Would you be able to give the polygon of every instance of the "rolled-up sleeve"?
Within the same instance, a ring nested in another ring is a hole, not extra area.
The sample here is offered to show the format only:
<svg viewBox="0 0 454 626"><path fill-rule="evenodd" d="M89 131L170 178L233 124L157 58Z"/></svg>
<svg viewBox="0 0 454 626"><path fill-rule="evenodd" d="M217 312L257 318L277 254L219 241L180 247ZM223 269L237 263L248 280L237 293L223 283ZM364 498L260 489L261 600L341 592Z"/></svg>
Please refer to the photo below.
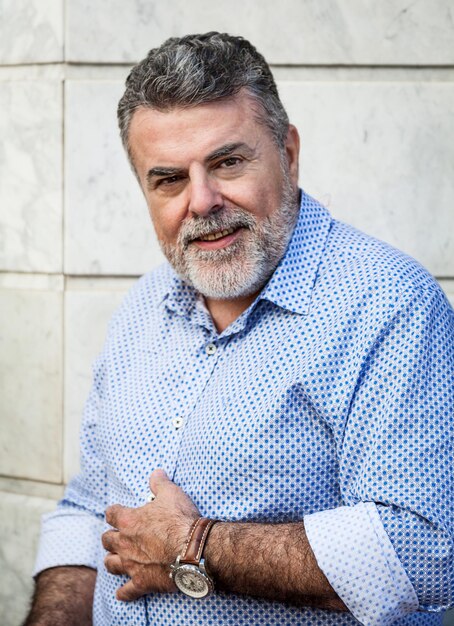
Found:
<svg viewBox="0 0 454 626"><path fill-rule="evenodd" d="M69 482L62 500L58 503L56 511L43 516L42 521L40 538L34 572L34 577L46 568L70 565L83 565L95 569L101 549L100 539L106 504L106 473L104 464L98 449L97 432L100 400L102 393L104 374L103 358L101 354L94 366L94 383L85 407L81 431L81 473Z"/></svg>
<svg viewBox="0 0 454 626"><path fill-rule="evenodd" d="M454 313L442 292L434 285L430 288L404 292L392 317L379 332L364 361L350 404L339 455L340 485L344 506L306 516L305 523L308 538L319 565L335 590L355 617L363 624L373 626L392 624L406 614L418 611L440 612L452 606L454 601L453 429L454 411Z"/></svg>
<svg viewBox="0 0 454 626"><path fill-rule="evenodd" d="M68 508L60 504L57 511L43 516L40 541L34 569L34 576L48 568L66 565L82 565L97 569L97 558L100 548L100 538L102 522L93 516L76 508Z"/></svg>
<svg viewBox="0 0 454 626"><path fill-rule="evenodd" d="M319 566L327 577L332 587L358 621L369 626L385 626L393 624L400 618L418 609L418 600L412 584L400 562L380 519L374 503L360 503L351 507L342 507L305 516L305 527L308 539Z"/></svg>

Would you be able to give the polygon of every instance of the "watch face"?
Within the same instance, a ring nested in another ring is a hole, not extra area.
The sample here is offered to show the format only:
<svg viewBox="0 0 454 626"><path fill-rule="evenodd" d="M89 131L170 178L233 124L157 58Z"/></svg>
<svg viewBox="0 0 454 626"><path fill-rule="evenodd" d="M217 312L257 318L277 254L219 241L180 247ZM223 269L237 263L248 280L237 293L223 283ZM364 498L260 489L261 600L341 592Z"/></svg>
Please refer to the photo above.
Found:
<svg viewBox="0 0 454 626"><path fill-rule="evenodd" d="M207 595L211 590L210 580L196 567L192 565L182 565L176 569L173 575L173 578L176 585L182 592L191 597L196 598L201 598Z"/></svg>

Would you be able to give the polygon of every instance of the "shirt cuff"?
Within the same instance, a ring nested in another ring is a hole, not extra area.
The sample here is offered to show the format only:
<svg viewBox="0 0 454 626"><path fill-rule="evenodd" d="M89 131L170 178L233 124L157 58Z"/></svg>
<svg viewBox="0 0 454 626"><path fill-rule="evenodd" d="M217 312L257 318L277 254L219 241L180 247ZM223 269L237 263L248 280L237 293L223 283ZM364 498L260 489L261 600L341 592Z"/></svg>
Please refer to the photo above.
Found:
<svg viewBox="0 0 454 626"><path fill-rule="evenodd" d="M366 502L351 506L344 506L305 516L304 521L307 537L318 564L333 588L356 619L365 626L388 626L409 613L417 612L418 600L414 589L400 562L382 523L375 504L371 502Z"/></svg>
<svg viewBox="0 0 454 626"><path fill-rule="evenodd" d="M71 565L82 565L96 569L101 546L101 537L103 521L96 517L78 509L57 509L57 511L44 515L42 519L41 535L33 576L48 568Z"/></svg>

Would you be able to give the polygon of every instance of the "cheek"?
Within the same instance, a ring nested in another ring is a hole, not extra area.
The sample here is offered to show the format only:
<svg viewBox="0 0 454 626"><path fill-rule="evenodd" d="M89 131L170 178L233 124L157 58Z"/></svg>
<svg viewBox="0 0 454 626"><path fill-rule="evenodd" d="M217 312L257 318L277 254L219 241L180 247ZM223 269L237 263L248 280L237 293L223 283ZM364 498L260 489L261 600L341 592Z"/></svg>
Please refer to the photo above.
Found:
<svg viewBox="0 0 454 626"><path fill-rule="evenodd" d="M158 239L167 243L175 243L178 237L181 224L181 220L176 217L172 217L171 215L165 215L161 212L151 211L150 209L149 213Z"/></svg>
<svg viewBox="0 0 454 626"><path fill-rule="evenodd" d="M281 204L283 186L284 182L280 172L270 169L271 174L262 173L259 179L255 181L255 184L250 186L246 195L244 193L245 207L256 215L260 220L272 213Z"/></svg>
<svg viewBox="0 0 454 626"><path fill-rule="evenodd" d="M245 207L252 214L260 221L264 220L278 209L280 205L281 199L280 195L271 187L264 187L257 192L254 202L249 204Z"/></svg>
<svg viewBox="0 0 454 626"><path fill-rule="evenodd" d="M248 185L241 188L234 188L226 190L223 194L225 205L227 209L232 208L237 208L251 215L256 218L261 219L263 214L265 211L265 204L269 201L266 191L257 186Z"/></svg>

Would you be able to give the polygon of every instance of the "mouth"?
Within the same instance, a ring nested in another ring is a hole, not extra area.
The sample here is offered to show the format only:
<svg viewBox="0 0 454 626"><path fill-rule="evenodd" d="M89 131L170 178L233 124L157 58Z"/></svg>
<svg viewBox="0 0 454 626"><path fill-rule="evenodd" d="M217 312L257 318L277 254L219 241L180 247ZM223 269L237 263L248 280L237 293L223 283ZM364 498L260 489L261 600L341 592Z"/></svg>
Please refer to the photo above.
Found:
<svg viewBox="0 0 454 626"><path fill-rule="evenodd" d="M214 241L220 239L233 233L237 229L233 228L228 228L230 229L226 229L214 233L210 233L199 238L198 241Z"/></svg>
<svg viewBox="0 0 454 626"><path fill-rule="evenodd" d="M202 249L209 250L213 250L223 248L231 244L239 237L243 227L233 227L205 234L195 239L193 239L191 243Z"/></svg>

